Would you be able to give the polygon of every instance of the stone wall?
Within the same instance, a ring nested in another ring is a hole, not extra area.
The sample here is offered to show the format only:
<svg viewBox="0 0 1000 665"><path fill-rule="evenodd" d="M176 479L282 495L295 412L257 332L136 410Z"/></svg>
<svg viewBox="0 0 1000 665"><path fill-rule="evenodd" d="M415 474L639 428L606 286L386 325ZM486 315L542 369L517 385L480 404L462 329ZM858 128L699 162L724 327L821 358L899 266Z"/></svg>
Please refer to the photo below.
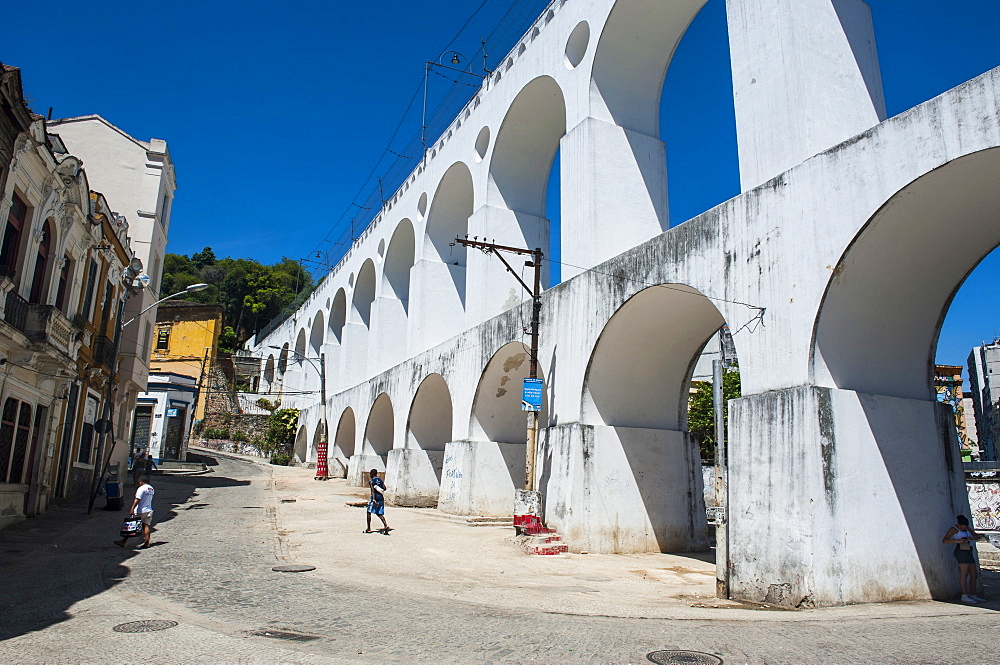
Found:
<svg viewBox="0 0 1000 665"><path fill-rule="evenodd" d="M257 439L264 440L268 425L268 415L241 413L226 372L218 364L214 364L208 374L205 416L200 425L199 434L209 429L228 429L231 435L237 431L245 435L246 442L238 442L227 439L200 439L199 445L223 451L245 454L261 455L260 451L250 443Z"/></svg>

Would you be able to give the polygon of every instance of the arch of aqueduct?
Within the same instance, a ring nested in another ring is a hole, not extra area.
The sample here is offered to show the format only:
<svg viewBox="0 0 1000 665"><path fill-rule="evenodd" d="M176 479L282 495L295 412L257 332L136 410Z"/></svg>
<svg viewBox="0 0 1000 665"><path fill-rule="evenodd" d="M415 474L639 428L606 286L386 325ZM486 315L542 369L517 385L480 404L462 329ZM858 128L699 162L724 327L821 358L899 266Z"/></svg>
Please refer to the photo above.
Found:
<svg viewBox="0 0 1000 665"><path fill-rule="evenodd" d="M732 598L818 605L942 597L958 591L951 553L938 542L954 514L967 507L957 445L945 407L934 401L930 380L937 334L952 296L975 265L1000 242L1000 70L993 70L894 118L886 119L870 14L860 0L727 0L742 194L692 219L668 221L665 149L658 128L661 87L675 47L704 2L696 0L554 0L300 310L254 346L265 362L262 390L316 391L317 373L294 354L326 355L331 469L360 484L362 469L385 469L391 499L459 514L508 515L523 479L524 419L520 407L520 379L527 375L527 349L522 342L530 305L496 259L449 244L456 235L487 237L501 244L549 248L544 194L554 155L561 148L561 251L564 282L543 293L540 365L546 388L537 474L546 523L558 529L572 550L596 552L691 551L707 546L698 451L686 431L686 402L693 364L704 344L726 322L735 333L744 395L731 403L727 570ZM296 454L314 461L321 416L318 392L284 399L304 409Z"/></svg>

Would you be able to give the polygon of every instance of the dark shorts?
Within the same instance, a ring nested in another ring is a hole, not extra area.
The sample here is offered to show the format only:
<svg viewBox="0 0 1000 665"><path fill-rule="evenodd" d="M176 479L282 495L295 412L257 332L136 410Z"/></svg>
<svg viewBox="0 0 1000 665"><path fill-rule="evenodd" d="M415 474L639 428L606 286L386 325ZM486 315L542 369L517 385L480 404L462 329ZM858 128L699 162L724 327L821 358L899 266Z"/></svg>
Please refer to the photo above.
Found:
<svg viewBox="0 0 1000 665"><path fill-rule="evenodd" d="M367 507L367 512L378 515L384 515L384 501L380 501L370 500Z"/></svg>
<svg viewBox="0 0 1000 665"><path fill-rule="evenodd" d="M974 564L975 562L973 554L973 550L962 550L956 547L954 551L954 555L958 564Z"/></svg>

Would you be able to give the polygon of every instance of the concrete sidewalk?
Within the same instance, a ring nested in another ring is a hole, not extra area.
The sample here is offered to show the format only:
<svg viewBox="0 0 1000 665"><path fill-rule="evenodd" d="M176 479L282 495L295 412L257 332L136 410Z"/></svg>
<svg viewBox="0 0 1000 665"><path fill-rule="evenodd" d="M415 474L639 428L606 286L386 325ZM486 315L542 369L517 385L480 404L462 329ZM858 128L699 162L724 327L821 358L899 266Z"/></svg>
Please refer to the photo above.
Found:
<svg viewBox="0 0 1000 665"><path fill-rule="evenodd" d="M977 607L947 602L919 601L790 611L716 598L714 552L679 554L568 554L554 557L526 555L513 541L514 531L509 527L473 527L435 516L436 510L386 507L386 518L394 530L388 535L364 534L368 489L348 486L343 478L316 482L313 469L272 466L277 501L278 534L290 562L317 566L315 574L333 583L347 575L353 582L385 589L402 589L430 597L483 604L505 609L521 609L579 615L644 618L795 621L838 618L964 615L1000 609L998 600ZM987 597L1000 599L1000 573L984 571Z"/></svg>

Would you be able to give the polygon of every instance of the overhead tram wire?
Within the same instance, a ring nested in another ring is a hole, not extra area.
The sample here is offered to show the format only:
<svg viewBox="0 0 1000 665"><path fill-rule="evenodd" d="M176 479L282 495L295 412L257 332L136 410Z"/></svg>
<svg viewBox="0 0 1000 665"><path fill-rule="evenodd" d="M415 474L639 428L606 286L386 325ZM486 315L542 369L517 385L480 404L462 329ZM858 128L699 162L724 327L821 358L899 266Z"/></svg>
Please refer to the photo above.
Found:
<svg viewBox="0 0 1000 665"><path fill-rule="evenodd" d="M407 179L417 158L423 158L423 144L417 132L401 147L396 142L422 90L422 83L416 89L386 146L352 200L319 244L309 255L320 252L324 255L326 264L336 265L359 235L377 217L370 211L382 209L384 202L373 176L382 170L381 184L390 197ZM472 60L482 57L484 68L491 72L501 59L505 58L516 43L550 3L546 0L514 0L487 36L479 39L481 45L473 53ZM427 128L430 146L436 142L471 96L461 91L480 87L480 82L472 83L447 77L435 72L451 82L450 88L435 105ZM483 0L446 45L445 51L452 48L466 34L473 21L489 4L489 0ZM395 159L387 159L391 154Z"/></svg>

